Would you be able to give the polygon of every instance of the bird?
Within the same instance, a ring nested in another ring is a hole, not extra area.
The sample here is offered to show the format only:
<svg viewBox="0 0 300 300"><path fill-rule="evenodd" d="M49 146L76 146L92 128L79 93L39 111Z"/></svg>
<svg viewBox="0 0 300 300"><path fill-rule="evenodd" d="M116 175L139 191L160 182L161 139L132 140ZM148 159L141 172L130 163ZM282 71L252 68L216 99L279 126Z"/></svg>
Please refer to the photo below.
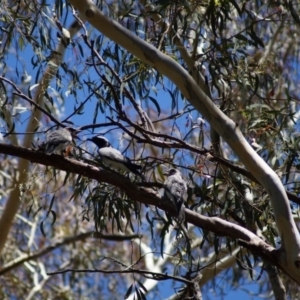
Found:
<svg viewBox="0 0 300 300"><path fill-rule="evenodd" d="M132 163L130 159L122 154L120 151L112 147L110 143L105 137L101 136L96 136L88 140L93 142L99 149L98 148L98 153L103 163L109 167L113 169L118 170L129 172L131 172L136 175L137 175L143 179L144 179L144 177L139 171L142 167L139 165Z"/></svg>
<svg viewBox="0 0 300 300"><path fill-rule="evenodd" d="M70 127L66 127L64 128L55 130L47 133L46 136L46 140L43 146L45 153L49 154L56 153L61 153L69 147L72 142L73 138L80 131Z"/></svg>
<svg viewBox="0 0 300 300"><path fill-rule="evenodd" d="M170 200L171 200L174 205L175 205L177 214L176 216L179 224L181 224L185 219L184 201L185 202L187 198L187 184L183 179L181 174L179 170L172 168L166 173L167 177L164 183L164 196Z"/></svg>

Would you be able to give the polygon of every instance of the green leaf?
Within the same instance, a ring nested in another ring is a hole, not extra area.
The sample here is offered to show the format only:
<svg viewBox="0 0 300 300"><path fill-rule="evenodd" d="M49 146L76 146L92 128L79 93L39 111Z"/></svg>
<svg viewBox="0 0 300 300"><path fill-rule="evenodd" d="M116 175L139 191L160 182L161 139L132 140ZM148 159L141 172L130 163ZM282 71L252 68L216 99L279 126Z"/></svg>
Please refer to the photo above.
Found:
<svg viewBox="0 0 300 300"><path fill-rule="evenodd" d="M137 280L137 281L139 284L141 288L144 292L144 293L148 293L148 291L145 287L141 281Z"/></svg>
<svg viewBox="0 0 300 300"><path fill-rule="evenodd" d="M146 215L146 219L150 225L150 231L152 239L153 239L154 235L154 230L153 232L154 225L152 220L149 215L149 212L147 212Z"/></svg>
<svg viewBox="0 0 300 300"><path fill-rule="evenodd" d="M49 213L51 210L52 209L55 198L55 195L53 195L51 201L50 200L50 204L47 215L48 217Z"/></svg>
<svg viewBox="0 0 300 300"><path fill-rule="evenodd" d="M229 1L236 9L240 17L242 14L242 12L237 3L233 0L229 0Z"/></svg>
<svg viewBox="0 0 300 300"><path fill-rule="evenodd" d="M161 110L159 105L156 99L150 96L147 97L153 102L154 106L155 105L158 112L158 116L160 116Z"/></svg>
<svg viewBox="0 0 300 300"><path fill-rule="evenodd" d="M140 289L136 288L136 294L138 298L138 299L145 300L146 300L146 298L142 291Z"/></svg>
<svg viewBox="0 0 300 300"><path fill-rule="evenodd" d="M66 175L63 182L63 187L65 185L71 173L70 172L66 172Z"/></svg>
<svg viewBox="0 0 300 300"><path fill-rule="evenodd" d="M8 99L6 89L4 84L3 81L0 81L0 107L3 108L7 103Z"/></svg>
<svg viewBox="0 0 300 300"><path fill-rule="evenodd" d="M168 92L171 97L172 101L171 110L172 111L175 109L176 105L176 100L174 94L171 90L167 89Z"/></svg>
<svg viewBox="0 0 300 300"><path fill-rule="evenodd" d="M40 229L43 236L46 237L46 234L44 230L44 219L40 224Z"/></svg>
<svg viewBox="0 0 300 300"><path fill-rule="evenodd" d="M288 5L292 16L296 23L300 24L300 20L299 16L293 6L293 1L289 0L291 1L288 1Z"/></svg>
<svg viewBox="0 0 300 300"><path fill-rule="evenodd" d="M235 38L240 40L248 42L248 38L242 34L240 33L236 35L235 34Z"/></svg>
<svg viewBox="0 0 300 300"><path fill-rule="evenodd" d="M55 223L57 216L56 212L53 210L49 211L51 212L53 220L52 221L51 225L52 227Z"/></svg>
<svg viewBox="0 0 300 300"><path fill-rule="evenodd" d="M259 281L260 280L264 270L264 267L261 267L261 270L259 275L256 280Z"/></svg>
<svg viewBox="0 0 300 300"><path fill-rule="evenodd" d="M243 270L247 270L247 268L245 268L244 263L243 264L241 253L239 252L236 259L236 262L241 269Z"/></svg>
<svg viewBox="0 0 300 300"><path fill-rule="evenodd" d="M84 52L82 47L80 43L77 44L77 45L79 49L79 51L81 55L81 57L84 57Z"/></svg>
<svg viewBox="0 0 300 300"><path fill-rule="evenodd" d="M133 285L134 284L130 285L130 286L127 291L124 297L124 299L127 299L130 295L132 293Z"/></svg>
<svg viewBox="0 0 300 300"><path fill-rule="evenodd" d="M249 255L245 255L246 260L248 267L248 268L250 275L250 276L253 281L253 268L250 260L248 256Z"/></svg>
<svg viewBox="0 0 300 300"><path fill-rule="evenodd" d="M166 222L164 225L164 226L161 231L160 238L161 236L161 246L160 244L161 248L160 246L161 250L161 254L162 258L164 258L163 254L164 246L164 240L166 233L167 231L168 233L170 222Z"/></svg>
<svg viewBox="0 0 300 300"><path fill-rule="evenodd" d="M215 252L218 256L219 250L219 237L217 236L215 236L214 241L214 246Z"/></svg>

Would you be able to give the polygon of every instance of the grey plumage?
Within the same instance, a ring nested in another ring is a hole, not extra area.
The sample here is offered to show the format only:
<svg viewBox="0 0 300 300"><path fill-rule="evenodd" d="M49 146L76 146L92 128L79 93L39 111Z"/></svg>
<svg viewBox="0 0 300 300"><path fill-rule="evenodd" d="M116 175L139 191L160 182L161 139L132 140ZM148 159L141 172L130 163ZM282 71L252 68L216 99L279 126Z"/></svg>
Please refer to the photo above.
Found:
<svg viewBox="0 0 300 300"><path fill-rule="evenodd" d="M167 176L168 176L164 183L164 196L166 197L173 202L176 208L178 222L181 224L185 219L184 202L186 201L187 195L187 185L185 181L183 179L179 170L174 169L170 169L168 172Z"/></svg>
<svg viewBox="0 0 300 300"><path fill-rule="evenodd" d="M73 137L76 137L76 134L81 131L70 127L60 129L49 132L47 132L46 136L46 140L44 144L43 144L41 148L44 149L45 153L50 154L55 153L59 154L61 153L72 143Z"/></svg>
<svg viewBox="0 0 300 300"><path fill-rule="evenodd" d="M118 170L129 172L131 172L139 176L144 180L144 176L137 170L141 169L141 166L136 164L132 163L130 159L122 154L119 150L113 148L109 142L105 137L101 136L97 136L90 139L88 139L98 146L98 153L101 158L102 162L109 167L113 169Z"/></svg>

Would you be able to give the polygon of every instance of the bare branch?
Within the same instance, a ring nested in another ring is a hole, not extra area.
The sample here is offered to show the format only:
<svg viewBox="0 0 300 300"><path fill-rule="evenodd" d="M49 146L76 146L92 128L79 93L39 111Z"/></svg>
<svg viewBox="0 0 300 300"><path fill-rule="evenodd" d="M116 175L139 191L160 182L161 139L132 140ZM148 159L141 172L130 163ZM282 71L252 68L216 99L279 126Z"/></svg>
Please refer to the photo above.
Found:
<svg viewBox="0 0 300 300"><path fill-rule="evenodd" d="M41 250L29 255L24 256L14 260L3 266L0 270L0 275L3 275L12 270L16 268L22 264L27 261L33 260L45 255L50 252L62 246L79 241L85 240L89 238L95 238L99 239L115 241L119 241L130 240L136 238L140 238L140 236L136 234L128 235L105 235L92 231L93 232L88 232L73 236L64 238L64 239L49 246Z"/></svg>
<svg viewBox="0 0 300 300"><path fill-rule="evenodd" d="M98 269L93 269L95 270L87 269L67 269L60 271L54 272L50 272L46 273L49 275L53 275L62 274L70 272L79 273L94 273L113 274L130 274L135 273L140 274L146 278L150 278L154 280L161 281L172 279L179 282L192 285L194 283L182 277L177 276L173 276L166 274L159 273L148 271L149 270L138 269L128 268L130 269L122 270L111 270L113 271Z"/></svg>

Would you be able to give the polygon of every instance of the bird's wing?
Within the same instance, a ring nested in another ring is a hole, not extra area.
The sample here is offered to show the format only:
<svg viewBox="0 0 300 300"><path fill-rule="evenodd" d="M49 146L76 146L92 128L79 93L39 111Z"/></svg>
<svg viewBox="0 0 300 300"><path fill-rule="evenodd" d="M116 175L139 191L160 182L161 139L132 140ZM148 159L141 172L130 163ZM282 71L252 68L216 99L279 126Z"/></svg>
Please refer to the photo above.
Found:
<svg viewBox="0 0 300 300"><path fill-rule="evenodd" d="M99 149L99 155L111 160L122 163L127 163L129 159L122 155L122 154L119 150L109 147L110 148L106 147L108 148L103 148Z"/></svg>
<svg viewBox="0 0 300 300"><path fill-rule="evenodd" d="M68 146L68 144L72 142L72 137L69 131L64 129L60 129L62 130L58 130L47 133L46 137L45 150L46 153L51 154L58 149L61 150L62 150Z"/></svg>
<svg viewBox="0 0 300 300"><path fill-rule="evenodd" d="M182 204L186 201L187 197L187 186L186 182L182 179L180 175L175 175L173 176L169 176L166 180L164 184L165 186L165 196L171 200L174 204L176 208L177 212L177 217L180 224L184 221L185 217L184 205Z"/></svg>
<svg viewBox="0 0 300 300"><path fill-rule="evenodd" d="M99 155L102 156L103 160L110 161L111 165L115 165L116 168L122 169L125 171L129 171L139 176L144 179L144 176L137 170L142 168L141 167L141 166L135 164L130 161L130 159L125 156L118 150L111 147L105 147L107 148L102 148L98 150Z"/></svg>
<svg viewBox="0 0 300 300"><path fill-rule="evenodd" d="M111 160L113 160L122 163L130 169L132 168L136 169L140 169L143 168L139 165L132 163L130 159L122 154L120 151L111 147L107 148L103 148L99 149L99 154Z"/></svg>
<svg viewBox="0 0 300 300"><path fill-rule="evenodd" d="M53 131L46 135L46 138L47 142L56 143L58 143L70 141L70 142L72 141L72 137L70 132L67 130L55 130L57 131Z"/></svg>

